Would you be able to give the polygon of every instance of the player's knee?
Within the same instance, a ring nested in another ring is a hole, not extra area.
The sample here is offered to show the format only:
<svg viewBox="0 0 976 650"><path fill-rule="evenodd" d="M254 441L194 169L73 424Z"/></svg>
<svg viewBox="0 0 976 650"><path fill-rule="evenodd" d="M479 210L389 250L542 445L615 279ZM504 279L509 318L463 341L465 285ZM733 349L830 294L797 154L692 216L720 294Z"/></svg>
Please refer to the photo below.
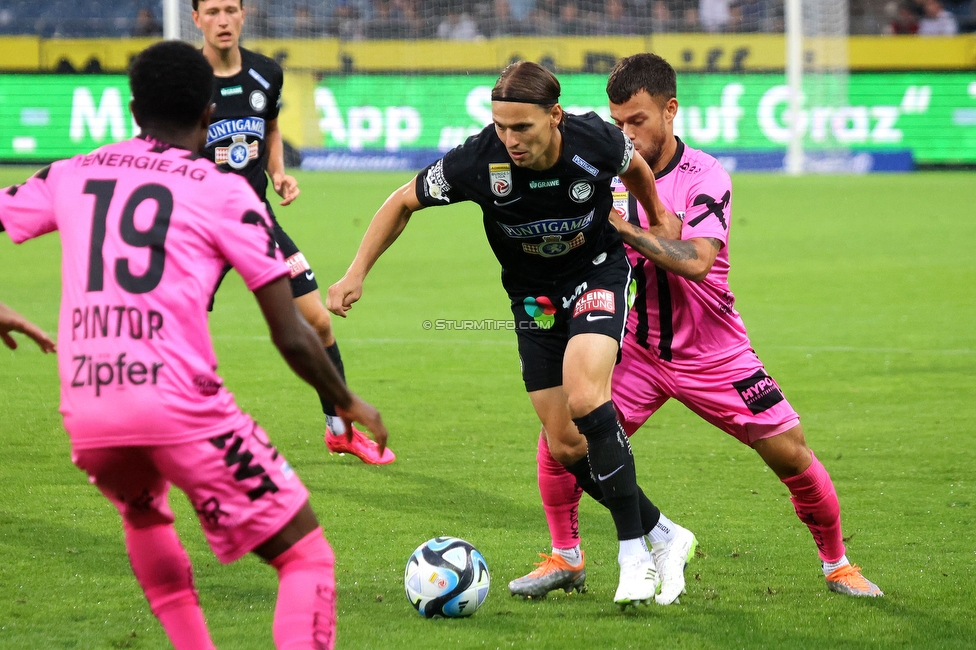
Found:
<svg viewBox="0 0 976 650"><path fill-rule="evenodd" d="M332 321L328 311L319 303L318 308L308 310L302 314L317 333L325 345L327 341L333 339Z"/></svg>
<svg viewBox="0 0 976 650"><path fill-rule="evenodd" d="M607 398L598 390L594 387L575 388L567 397L571 417L575 419L586 416L607 401Z"/></svg>
<svg viewBox="0 0 976 650"><path fill-rule="evenodd" d="M550 436L549 441L549 451L553 459L563 466L571 465L586 456L587 450L586 439L576 433L574 430L571 436L567 436L563 439L557 438Z"/></svg>
<svg viewBox="0 0 976 650"><path fill-rule="evenodd" d="M810 465L812 461L812 452L803 441L782 441L785 443L769 447L761 455L768 466L781 478L796 476L804 472Z"/></svg>

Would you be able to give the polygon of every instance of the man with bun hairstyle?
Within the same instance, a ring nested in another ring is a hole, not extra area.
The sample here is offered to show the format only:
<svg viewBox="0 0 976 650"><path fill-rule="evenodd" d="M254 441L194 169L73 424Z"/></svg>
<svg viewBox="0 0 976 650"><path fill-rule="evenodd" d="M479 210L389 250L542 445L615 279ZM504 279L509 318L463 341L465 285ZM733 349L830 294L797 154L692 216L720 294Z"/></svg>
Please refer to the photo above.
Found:
<svg viewBox="0 0 976 650"><path fill-rule="evenodd" d="M560 86L556 77L538 64L518 61L503 70L491 93L493 124L449 152L391 195L374 217L346 274L328 290L327 307L343 318L362 295L364 279L375 262L402 232L413 213L426 207L473 201L482 209L486 236L502 268L501 281L511 300L524 382L532 404L544 427L550 451L584 489L610 510L619 542L619 583L613 600L622 608L651 601L660 582L644 537L657 523L660 513L637 485L633 454L610 399L610 380L619 352L632 286L631 272L619 235L607 219L612 206L611 180L618 175L653 216L659 210L652 173L643 159L635 155L629 138L593 113L578 116L565 113L559 103ZM586 575L580 571L564 589L581 588ZM573 558L581 568L584 558Z"/></svg>
<svg viewBox="0 0 976 650"><path fill-rule="evenodd" d="M612 119L634 143L637 151L655 173L657 192L670 219L680 219L680 236L664 231L622 183L616 182L611 222L623 236L638 284L622 350L622 358L613 375L612 395L626 433L631 436L667 399L676 399L710 423L753 448L787 488L797 516L808 527L815 542L828 589L841 594L863 597L883 596L881 590L848 561L841 530L839 501L828 472L807 445L799 417L753 350L728 282L732 194L731 179L715 158L682 142L673 132L673 120L678 109L676 75L669 63L655 54L643 53L622 59L611 72L607 85ZM684 569L696 546L695 535L663 517L649 538L663 585L655 600L664 606L675 602L685 588ZM576 529L576 505L580 499L573 479L544 449L539 452L540 487L553 539L565 539Z"/></svg>

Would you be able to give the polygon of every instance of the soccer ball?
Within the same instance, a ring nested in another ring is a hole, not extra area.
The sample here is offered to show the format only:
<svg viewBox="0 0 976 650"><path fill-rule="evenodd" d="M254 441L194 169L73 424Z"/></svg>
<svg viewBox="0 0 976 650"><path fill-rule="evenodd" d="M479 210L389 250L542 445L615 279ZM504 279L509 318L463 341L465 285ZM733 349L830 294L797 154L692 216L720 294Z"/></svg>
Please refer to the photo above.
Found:
<svg viewBox="0 0 976 650"><path fill-rule="evenodd" d="M437 537L426 542L417 548L410 557L407 563L404 577L406 596L415 609L425 618L454 617L470 616L482 605L488 593L490 580L487 564L481 553L466 541L451 537Z"/></svg>

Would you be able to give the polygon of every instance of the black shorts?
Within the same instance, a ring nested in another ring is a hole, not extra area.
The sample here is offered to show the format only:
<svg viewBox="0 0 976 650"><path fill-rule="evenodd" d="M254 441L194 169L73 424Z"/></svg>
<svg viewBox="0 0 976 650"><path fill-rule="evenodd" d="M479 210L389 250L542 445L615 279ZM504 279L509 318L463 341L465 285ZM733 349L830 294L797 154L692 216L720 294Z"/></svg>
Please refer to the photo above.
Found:
<svg viewBox="0 0 976 650"><path fill-rule="evenodd" d="M286 263L290 270L290 285L293 298L297 298L317 290L318 286L315 275L306 259L297 246L279 224L268 201L265 199L264 203L272 222L272 231L277 247L281 250ZM223 271L214 288L208 308L208 312L213 310L215 295L225 277L232 268L229 264L224 267Z"/></svg>
<svg viewBox="0 0 976 650"><path fill-rule="evenodd" d="M282 228L276 218L269 203L265 199L265 205L271 218L273 226L273 235L277 245L281 251L290 270L290 281L292 294L295 299L318 289L318 285L315 279L315 275L305 257L294 242Z"/></svg>
<svg viewBox="0 0 976 650"><path fill-rule="evenodd" d="M620 256L614 261L607 261L605 265L597 265L586 275L544 294L510 294L523 379L527 391L531 392L562 385L563 356L570 338L581 333L599 333L610 337L620 343L623 337L633 292L630 266L625 256Z"/></svg>

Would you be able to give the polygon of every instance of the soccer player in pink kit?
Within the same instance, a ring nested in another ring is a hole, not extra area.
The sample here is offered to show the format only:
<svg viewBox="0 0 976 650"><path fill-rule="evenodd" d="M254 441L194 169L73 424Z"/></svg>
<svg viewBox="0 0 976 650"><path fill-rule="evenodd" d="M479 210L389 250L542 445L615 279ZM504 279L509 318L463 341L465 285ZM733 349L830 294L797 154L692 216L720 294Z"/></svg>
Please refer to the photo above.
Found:
<svg viewBox="0 0 976 650"><path fill-rule="evenodd" d="M797 516L811 530L829 590L853 596L882 596L882 590L862 576L860 568L849 563L842 538L838 497L828 473L807 445L798 416L754 352L728 284L729 263L728 246L732 194L730 178L713 157L685 145L673 134L673 120L678 108L675 71L664 59L646 52L620 60L609 78L607 88L613 121L632 139L636 148L655 172L657 191L668 218L649 231L645 212L618 183L611 220L624 237L638 286L622 349L622 358L613 375L612 396L626 432L631 435L670 398L676 399L707 421L753 448L788 488ZM552 459L542 439L539 454L539 483L554 545L577 543L576 508L580 494L573 477ZM684 590L684 568L696 544L693 534L663 517L650 536L662 583L657 603L672 604Z"/></svg>
<svg viewBox="0 0 976 650"><path fill-rule="evenodd" d="M177 650L213 649L194 585L189 559L177 536L167 496L171 482L187 493L216 557L227 564L252 551L276 568L280 583L272 633L277 648L333 648L335 633L334 556L308 503L308 491L259 426L240 409L216 372L217 363L207 327L207 307L213 287L227 262L234 266L257 298L276 346L295 372L338 406L345 420L365 423L382 446L388 436L377 411L346 388L310 326L297 314L288 284L289 270L275 245L266 209L242 177L224 173L196 152L204 147L211 111L212 69L202 54L187 44L171 41L154 45L138 56L131 69L132 112L144 134L49 166L24 183L0 193L0 227L17 243L57 230L61 235L63 292L58 331L62 412L75 463L120 511L130 563L153 611Z"/></svg>

